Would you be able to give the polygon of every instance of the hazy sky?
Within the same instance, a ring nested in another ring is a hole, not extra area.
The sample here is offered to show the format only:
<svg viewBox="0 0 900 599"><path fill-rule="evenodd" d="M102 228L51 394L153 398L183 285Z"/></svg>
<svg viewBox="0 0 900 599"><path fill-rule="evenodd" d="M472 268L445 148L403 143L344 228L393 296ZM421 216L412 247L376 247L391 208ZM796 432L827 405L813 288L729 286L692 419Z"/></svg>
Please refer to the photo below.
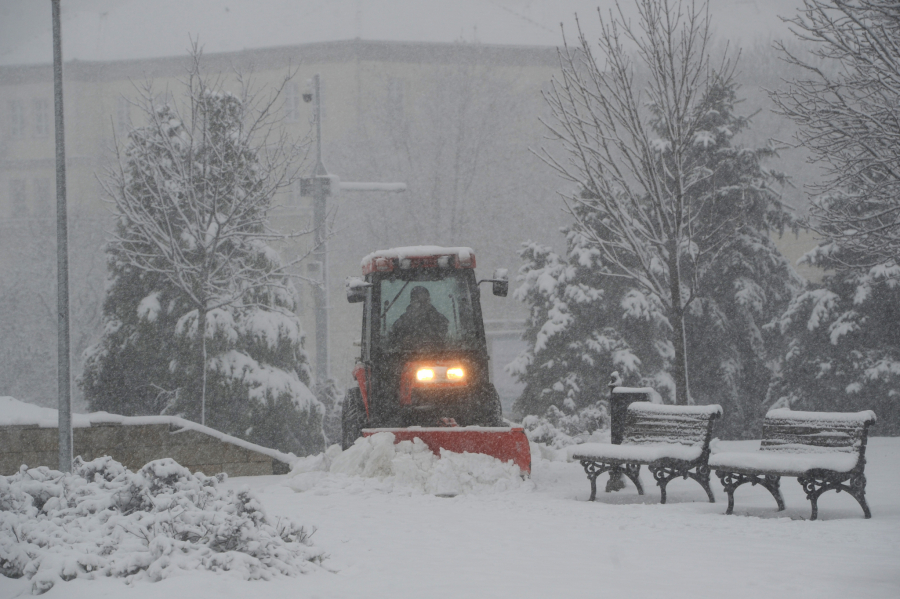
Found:
<svg viewBox="0 0 900 599"><path fill-rule="evenodd" d="M64 60L108 60L180 55L187 51L191 37L198 37L206 52L214 52L357 38L372 40L453 42L458 41L521 45L557 45L560 41L560 22L565 22L567 31L574 31L573 16L577 12L588 30L597 22L596 9L608 10L614 3L606 0L62 0ZM51 62L50 0L0 0L0 65L44 63ZM802 0L710 0L714 27L721 36L746 44L755 40L782 37L787 30L777 16L790 16Z"/></svg>

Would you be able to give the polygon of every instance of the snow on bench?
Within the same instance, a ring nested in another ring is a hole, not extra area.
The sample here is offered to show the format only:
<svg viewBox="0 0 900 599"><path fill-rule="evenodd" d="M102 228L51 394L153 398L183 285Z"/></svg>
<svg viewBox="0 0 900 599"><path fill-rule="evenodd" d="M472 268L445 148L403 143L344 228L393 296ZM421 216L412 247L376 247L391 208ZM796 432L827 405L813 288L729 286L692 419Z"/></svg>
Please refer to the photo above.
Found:
<svg viewBox="0 0 900 599"><path fill-rule="evenodd" d="M845 491L858 501L867 519L871 514L865 498L865 452L868 428L877 420L872 410L853 413L792 411L788 409L774 409L765 416L762 441L759 452L726 452L714 454L709 460L709 466L715 470L728 496L729 502L726 514L733 514L735 489L746 483L759 484L773 495L780 511L785 509L780 487L781 476L797 477L812 505L811 521L817 518L817 501L819 496L828 490Z"/></svg>
<svg viewBox="0 0 900 599"><path fill-rule="evenodd" d="M641 465L647 465L661 490L661 503L666 503L666 485L676 477L690 478L698 482L706 492L711 503L715 501L709 482L709 469L707 465L714 421L722 415L722 409L719 405L697 406L679 406L655 404L647 402L635 402L628 406L622 444L584 444L567 448L567 459L580 461L591 483L591 502L596 498L596 477L605 472L625 474L635 485L639 494L644 495L639 475Z"/></svg>

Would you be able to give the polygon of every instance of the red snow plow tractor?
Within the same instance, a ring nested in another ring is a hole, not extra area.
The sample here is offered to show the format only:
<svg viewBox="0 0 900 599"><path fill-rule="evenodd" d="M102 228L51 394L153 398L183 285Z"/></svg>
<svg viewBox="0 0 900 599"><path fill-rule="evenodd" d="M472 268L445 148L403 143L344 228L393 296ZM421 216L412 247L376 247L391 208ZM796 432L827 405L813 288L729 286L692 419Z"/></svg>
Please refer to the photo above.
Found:
<svg viewBox="0 0 900 599"><path fill-rule="evenodd" d="M509 428L503 420L499 396L489 378L488 353L480 302L480 283L491 282L494 295L506 297L509 284L504 270L495 271L493 279L478 281L475 276L475 255L471 249L427 246L399 248L375 252L362 259L362 278L347 279L348 302L363 302L361 353L353 373L358 385L348 390L342 412L342 447L347 450L358 437L384 431L393 432L397 442L418 437L438 455L440 449L491 455L505 461L512 460L526 473L530 473L530 450L523 428Z"/></svg>

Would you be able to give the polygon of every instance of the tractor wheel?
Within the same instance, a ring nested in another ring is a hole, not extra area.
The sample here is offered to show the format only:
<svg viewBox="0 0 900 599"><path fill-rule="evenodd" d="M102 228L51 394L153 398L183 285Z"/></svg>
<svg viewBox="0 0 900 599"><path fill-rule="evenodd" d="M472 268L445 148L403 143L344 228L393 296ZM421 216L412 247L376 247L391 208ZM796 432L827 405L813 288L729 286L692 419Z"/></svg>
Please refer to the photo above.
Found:
<svg viewBox="0 0 900 599"><path fill-rule="evenodd" d="M344 402L342 412L342 449L346 450L354 444L355 440L362 435L361 430L365 426L366 420L366 412L360 389L355 387L348 390Z"/></svg>

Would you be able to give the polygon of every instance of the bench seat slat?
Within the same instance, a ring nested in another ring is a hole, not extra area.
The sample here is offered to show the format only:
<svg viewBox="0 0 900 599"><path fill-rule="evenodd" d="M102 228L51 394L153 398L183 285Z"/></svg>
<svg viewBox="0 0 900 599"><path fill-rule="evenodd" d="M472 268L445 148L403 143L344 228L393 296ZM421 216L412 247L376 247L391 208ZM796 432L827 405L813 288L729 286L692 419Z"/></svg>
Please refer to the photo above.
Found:
<svg viewBox="0 0 900 599"><path fill-rule="evenodd" d="M769 473L784 476L799 476L810 470L817 469L823 469L838 472L850 472L858 463L858 454L830 452L826 453L796 453L792 454L766 451L758 452L726 452L713 454L709 460L710 468L745 474L760 474Z"/></svg>
<svg viewBox="0 0 900 599"><path fill-rule="evenodd" d="M721 409L718 405L704 406L675 406L637 402L630 405L626 417L625 431L622 444L670 444L690 447L706 443L710 429L710 421L721 414Z"/></svg>
<svg viewBox="0 0 900 599"><path fill-rule="evenodd" d="M674 459L688 461L692 461L700 458L702 451L702 445L685 445L672 443L623 444L619 445L595 443L567 447L569 461L585 459L602 461L607 460L647 464L664 459Z"/></svg>
<svg viewBox="0 0 900 599"><path fill-rule="evenodd" d="M863 433L869 423L862 421L828 417L834 413L824 413L817 418L805 420L794 418L777 418L767 417L764 423L763 439L760 449L764 451L810 451L819 448L830 451L840 451L858 453L862 440ZM805 447L810 449L800 449Z"/></svg>

